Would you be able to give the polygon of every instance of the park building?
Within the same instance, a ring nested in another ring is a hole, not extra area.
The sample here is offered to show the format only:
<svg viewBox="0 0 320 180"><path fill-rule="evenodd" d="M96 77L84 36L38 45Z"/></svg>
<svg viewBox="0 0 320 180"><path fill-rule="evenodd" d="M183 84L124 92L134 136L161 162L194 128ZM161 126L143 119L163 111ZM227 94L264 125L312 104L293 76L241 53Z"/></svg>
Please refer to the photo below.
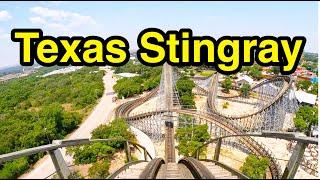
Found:
<svg viewBox="0 0 320 180"><path fill-rule="evenodd" d="M316 95L309 93L306 92L301 90L297 90L299 91L295 91L295 95L300 105L308 105L313 106L317 104L317 95Z"/></svg>
<svg viewBox="0 0 320 180"><path fill-rule="evenodd" d="M245 84L249 84L251 87L254 82L254 80L250 77L247 75L242 75L244 76L240 76L237 80L236 78L235 83L236 87L240 87Z"/></svg>

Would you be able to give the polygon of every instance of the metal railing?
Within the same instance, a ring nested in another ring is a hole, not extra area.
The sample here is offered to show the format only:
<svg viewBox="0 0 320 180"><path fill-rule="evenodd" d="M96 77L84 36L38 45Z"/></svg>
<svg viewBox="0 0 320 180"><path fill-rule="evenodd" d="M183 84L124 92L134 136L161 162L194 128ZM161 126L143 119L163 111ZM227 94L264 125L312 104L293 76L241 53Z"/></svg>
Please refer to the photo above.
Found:
<svg viewBox="0 0 320 180"><path fill-rule="evenodd" d="M156 158L151 161L150 162L146 167L141 173L139 177L141 179L156 179L156 177L162 165L166 163L165 162L162 158Z"/></svg>
<svg viewBox="0 0 320 180"><path fill-rule="evenodd" d="M59 176L61 179L65 179L69 177L70 173L70 171L64 159L60 150L60 148L83 145L99 142L111 142L116 141L125 142L124 145L125 152L126 154L127 162L130 163L132 162L130 144L136 147L138 147L142 149L144 154L144 161L148 161L148 157L151 161L153 158L143 145L141 145L134 142L123 139L115 138L113 139L84 139L62 140L55 140L50 144L36 147L23 150L5 154L0 155L0 164L9 161L22 157L28 156L43 152L48 152L53 162L56 172Z"/></svg>
<svg viewBox="0 0 320 180"><path fill-rule="evenodd" d="M123 166L107 177L107 179L115 179L119 174L128 169L129 169L130 166L141 163L142 162L147 162L144 160L139 160L137 161L133 161L128 163Z"/></svg>
<svg viewBox="0 0 320 180"><path fill-rule="evenodd" d="M183 164L188 168L193 175L195 179L215 179L215 178L212 174L202 163L195 159L191 157L186 157L181 159L180 159L178 163Z"/></svg>
<svg viewBox="0 0 320 180"><path fill-rule="evenodd" d="M199 160L199 157L201 149L208 146L208 145L212 143L216 143L214 157L213 156L213 161L219 162L220 150L221 150L222 140L223 139L231 137L252 136L256 137L275 138L282 139L290 141L297 141L297 144L293 151L293 152L287 164L283 174L278 178L285 179L290 179L294 178L295 175L299 166L299 162L302 160L305 149L306 148L308 144L318 144L318 139L316 138L307 137L303 136L298 136L298 134L289 132L283 133L285 132L280 132L262 131L261 133L245 134L237 134L224 136L213 139L210 140L199 147L197 149L193 154L192 156Z"/></svg>

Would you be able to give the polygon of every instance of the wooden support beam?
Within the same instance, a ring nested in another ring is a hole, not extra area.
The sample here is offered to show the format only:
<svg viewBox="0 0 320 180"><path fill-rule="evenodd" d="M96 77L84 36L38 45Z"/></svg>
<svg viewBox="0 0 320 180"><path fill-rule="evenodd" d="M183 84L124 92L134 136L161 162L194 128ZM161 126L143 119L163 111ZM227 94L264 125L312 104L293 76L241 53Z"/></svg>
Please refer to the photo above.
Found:
<svg viewBox="0 0 320 180"><path fill-rule="evenodd" d="M69 175L71 174L69 169L64 159L60 150L61 149L58 149L49 151L48 152L51 158L57 173L61 179L68 179Z"/></svg>
<svg viewBox="0 0 320 180"><path fill-rule="evenodd" d="M298 142L295 147L291 156L284 171L283 175L281 179L293 179L296 173L301 161L303 157L304 152L307 145L307 144L302 142Z"/></svg>
<svg viewBox="0 0 320 180"><path fill-rule="evenodd" d="M222 138L219 138L217 141L215 149L214 159L215 161L219 161L220 151L221 150Z"/></svg>

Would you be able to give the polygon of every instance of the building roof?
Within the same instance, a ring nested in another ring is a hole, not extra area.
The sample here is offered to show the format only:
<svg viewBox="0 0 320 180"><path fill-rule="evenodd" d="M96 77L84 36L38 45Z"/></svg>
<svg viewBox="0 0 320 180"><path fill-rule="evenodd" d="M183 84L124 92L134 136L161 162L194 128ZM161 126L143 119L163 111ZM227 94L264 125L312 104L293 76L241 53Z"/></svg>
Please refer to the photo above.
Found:
<svg viewBox="0 0 320 180"><path fill-rule="evenodd" d="M317 95L312 94L305 92L301 90L297 90L299 91L295 91L295 95L297 99L300 103L305 103L313 105L315 105L317 97Z"/></svg>
<svg viewBox="0 0 320 180"><path fill-rule="evenodd" d="M138 76L140 74L130 73L121 73L117 74L118 76L123 77L128 77L126 78Z"/></svg>
<svg viewBox="0 0 320 180"><path fill-rule="evenodd" d="M249 83L250 84L252 84L254 81L252 78L246 75L244 75L240 77L235 81L238 82L242 80L243 80Z"/></svg>
<svg viewBox="0 0 320 180"><path fill-rule="evenodd" d="M318 77L314 76L315 77L311 77L310 80L312 83L318 83Z"/></svg>

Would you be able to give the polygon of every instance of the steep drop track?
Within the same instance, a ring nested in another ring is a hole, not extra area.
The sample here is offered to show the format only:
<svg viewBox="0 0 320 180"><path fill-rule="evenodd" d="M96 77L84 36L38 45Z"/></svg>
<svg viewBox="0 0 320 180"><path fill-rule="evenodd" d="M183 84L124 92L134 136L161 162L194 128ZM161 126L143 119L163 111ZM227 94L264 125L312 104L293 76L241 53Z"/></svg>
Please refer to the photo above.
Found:
<svg viewBox="0 0 320 180"><path fill-rule="evenodd" d="M175 112L180 114L184 114L196 116L207 121L215 124L220 127L224 129L231 134L243 134L245 133L242 128L232 122L232 120L242 118L246 118L250 116L253 116L261 112L265 109L271 106L279 100L288 90L292 82L289 77L282 76L280 77L276 77L265 81L259 84L252 88L252 90L261 86L267 83L274 81L283 80L284 84L282 88L276 96L276 97L271 100L263 107L257 111L252 114L240 116L227 117L217 112L215 108L213 98L216 98L212 95L215 93L217 86L213 83L217 83L212 79L211 89L212 89L208 96L208 105L212 112L205 112L197 113L197 111L188 109L175 109L169 110L171 112ZM130 112L135 108L147 101L151 98L156 95L159 88L156 88L146 95L142 97L122 104L115 109L116 117L123 117L127 119L127 121L135 121L141 119L150 117L154 115L161 114L167 112L168 110L161 110L148 112L133 116L129 116ZM270 158L271 162L269 167L272 178L279 178L281 172L277 161L273 158L272 154L261 145L252 138L250 137L239 137L241 142L249 148L251 152L259 156L268 157ZM170 161L173 158L169 157Z"/></svg>

